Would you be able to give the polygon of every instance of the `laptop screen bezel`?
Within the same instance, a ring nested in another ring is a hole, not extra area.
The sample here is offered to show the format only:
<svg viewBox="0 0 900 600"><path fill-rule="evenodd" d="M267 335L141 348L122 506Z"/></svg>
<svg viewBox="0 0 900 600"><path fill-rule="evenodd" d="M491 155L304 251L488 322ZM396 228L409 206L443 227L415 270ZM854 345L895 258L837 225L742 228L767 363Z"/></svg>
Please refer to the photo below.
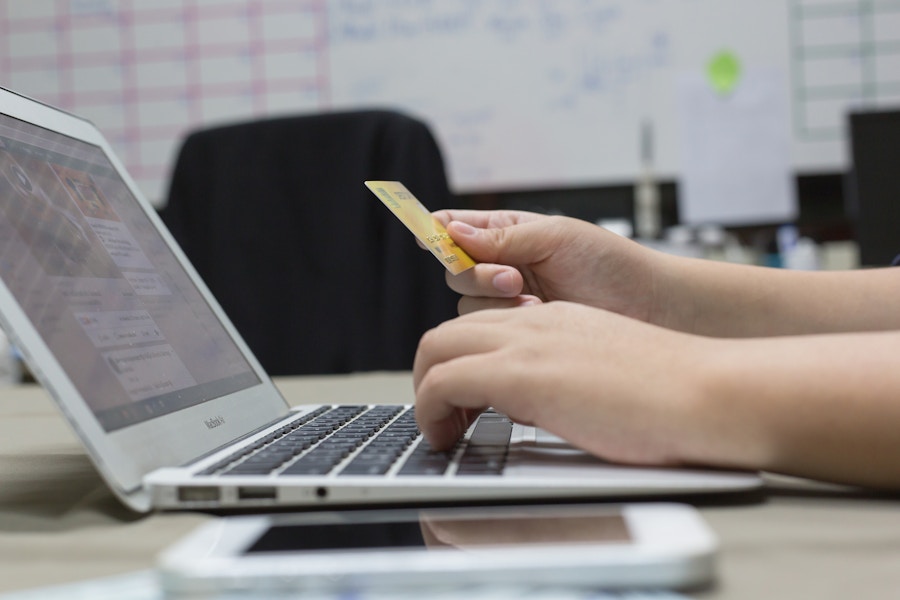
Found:
<svg viewBox="0 0 900 600"><path fill-rule="evenodd" d="M91 122L0 87L0 113L34 125L99 147L110 161L138 204L197 288L213 313L260 380L258 385L112 432L105 431L38 331L5 283L0 280L0 324L22 354L35 377L55 400L113 491L135 510L149 510L149 500L143 489L143 477L159 467L183 465L288 413L287 404L262 368L140 190L128 174L99 130ZM213 418L218 425L211 429L206 423Z"/></svg>

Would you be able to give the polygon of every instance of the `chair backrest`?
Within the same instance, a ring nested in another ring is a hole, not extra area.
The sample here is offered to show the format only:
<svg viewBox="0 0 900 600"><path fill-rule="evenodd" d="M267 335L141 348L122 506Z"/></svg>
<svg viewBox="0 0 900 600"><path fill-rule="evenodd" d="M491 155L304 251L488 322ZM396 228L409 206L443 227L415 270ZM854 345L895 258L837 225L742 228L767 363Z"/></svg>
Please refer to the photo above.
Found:
<svg viewBox="0 0 900 600"><path fill-rule="evenodd" d="M362 183L367 179L400 180L430 209L446 208L451 200L441 152L426 124L393 111L371 110L285 117L204 129L188 135L179 152L162 218L269 375L340 373L359 371L410 369L421 333L456 314L456 297L446 286L442 268Z"/></svg>

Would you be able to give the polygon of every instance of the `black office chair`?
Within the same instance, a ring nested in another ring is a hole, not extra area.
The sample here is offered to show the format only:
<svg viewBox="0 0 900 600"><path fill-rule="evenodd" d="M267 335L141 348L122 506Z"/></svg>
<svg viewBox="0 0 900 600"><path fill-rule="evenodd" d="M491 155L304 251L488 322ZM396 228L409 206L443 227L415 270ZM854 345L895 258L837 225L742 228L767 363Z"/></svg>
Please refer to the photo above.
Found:
<svg viewBox="0 0 900 600"><path fill-rule="evenodd" d="M242 123L197 131L188 136L180 149L162 218L269 375L342 373L360 371L410 369L421 333L456 314L457 297L445 285L443 269L430 254L418 247L413 236L362 183L368 179L401 180L429 209L446 208L451 199L440 150L425 123L392 111L372 110L296 116Z"/></svg>

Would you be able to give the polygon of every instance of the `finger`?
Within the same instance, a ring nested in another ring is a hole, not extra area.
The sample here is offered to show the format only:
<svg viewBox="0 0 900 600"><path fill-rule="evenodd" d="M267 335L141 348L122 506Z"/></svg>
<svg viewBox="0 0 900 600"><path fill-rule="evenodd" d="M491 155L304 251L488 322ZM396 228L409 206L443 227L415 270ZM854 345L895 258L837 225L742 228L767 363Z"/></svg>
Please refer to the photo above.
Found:
<svg viewBox="0 0 900 600"><path fill-rule="evenodd" d="M476 227L481 228L492 227L491 222L499 220L496 211L473 210L457 209L445 209L432 212L432 214L445 228L449 222L456 220L471 224ZM419 246L423 249L429 249L422 241L417 238L416 240Z"/></svg>
<svg viewBox="0 0 900 600"><path fill-rule="evenodd" d="M479 413L490 406L488 388L479 386L475 381L482 381L486 374L480 364L483 355L468 355L432 366L421 381L416 393L416 420L419 428L432 447L437 450L449 449L465 432ZM475 389L476 393L457 393L461 387L470 390ZM490 382L484 381L485 387Z"/></svg>
<svg viewBox="0 0 900 600"><path fill-rule="evenodd" d="M478 262L505 265L528 265L540 262L551 255L559 239L550 220L524 222L504 227L480 228L461 221L450 221L446 229L453 240Z"/></svg>
<svg viewBox="0 0 900 600"><path fill-rule="evenodd" d="M500 211L453 209L445 209L432 212L433 216L445 227L452 221L458 221L470 224L478 228L488 228L503 227L522 222L532 221L545 215L523 211ZM429 249L422 241L417 239L418 245L423 249Z"/></svg>
<svg viewBox="0 0 900 600"><path fill-rule="evenodd" d="M488 211L461 210L451 209L437 210L432 214L437 218L440 223L446 227L449 222L456 220L465 222L477 227L482 228L487 227L490 219Z"/></svg>
<svg viewBox="0 0 900 600"><path fill-rule="evenodd" d="M490 322L494 319L492 313L501 314L508 311L481 311L478 313L447 321L428 331L422 336L418 345L413 365L413 377L414 387L418 387L418 383L432 366L466 355L486 353L496 349L506 336L503 332L504 326L497 327Z"/></svg>
<svg viewBox="0 0 900 600"><path fill-rule="evenodd" d="M479 228L485 228L502 227L543 218L545 215L523 211L499 210L476 210L454 209L444 209L433 213L444 226L453 221L459 221L467 223Z"/></svg>
<svg viewBox="0 0 900 600"><path fill-rule="evenodd" d="M480 311L492 309L502 309L515 308L525 306L531 306L542 302L538 297L530 295L520 295L513 298L491 298L467 296L461 297L458 303L458 311L460 315L465 315Z"/></svg>
<svg viewBox="0 0 900 600"><path fill-rule="evenodd" d="M423 378L416 392L416 420L420 429L434 449L446 449L452 446L465 432L478 415L491 406L516 422L528 425L535 425L536 408L521 389L521 373L517 367L511 366L501 350L487 354L463 356L434 366Z"/></svg>
<svg viewBox="0 0 900 600"><path fill-rule="evenodd" d="M500 297L511 298L516 296L522 292L524 281L520 272L511 266L483 263L456 275L447 272L446 280L449 287L456 292L463 295L472 296Z"/></svg>

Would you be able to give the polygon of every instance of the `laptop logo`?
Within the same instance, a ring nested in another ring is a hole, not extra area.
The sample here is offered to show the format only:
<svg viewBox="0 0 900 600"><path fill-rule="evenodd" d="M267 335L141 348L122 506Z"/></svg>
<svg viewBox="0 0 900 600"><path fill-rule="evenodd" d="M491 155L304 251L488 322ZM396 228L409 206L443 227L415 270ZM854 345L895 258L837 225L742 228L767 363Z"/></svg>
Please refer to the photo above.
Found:
<svg viewBox="0 0 900 600"><path fill-rule="evenodd" d="M222 425L226 422L223 416L219 415L204 421L205 424L208 429L213 429Z"/></svg>

